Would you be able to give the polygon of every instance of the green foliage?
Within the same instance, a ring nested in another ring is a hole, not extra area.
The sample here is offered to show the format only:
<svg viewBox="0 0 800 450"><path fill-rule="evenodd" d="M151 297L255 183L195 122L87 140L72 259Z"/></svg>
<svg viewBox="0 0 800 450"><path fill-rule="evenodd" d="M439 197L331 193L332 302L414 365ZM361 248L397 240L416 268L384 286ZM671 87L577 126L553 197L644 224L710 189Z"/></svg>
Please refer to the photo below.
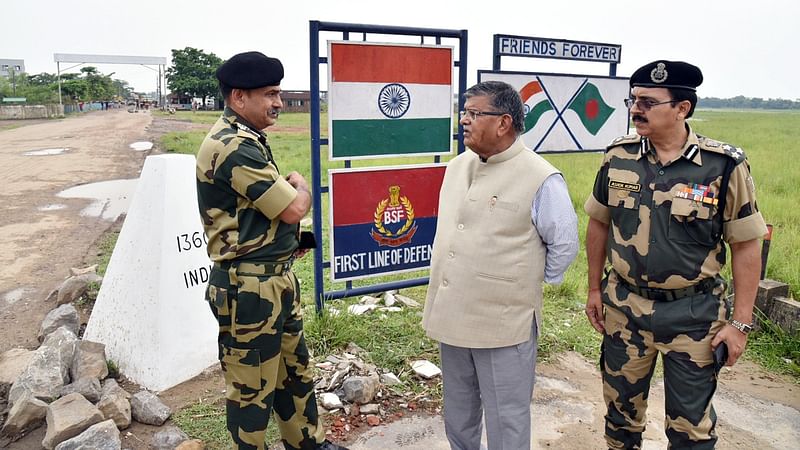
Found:
<svg viewBox="0 0 800 450"><path fill-rule="evenodd" d="M119 235L119 231L112 231L104 234L99 240L97 254L97 274L101 276L105 274L109 262L111 257Z"/></svg>
<svg viewBox="0 0 800 450"><path fill-rule="evenodd" d="M789 334L768 319L757 309L755 315L760 323L760 329L752 333L748 339L745 356L754 360L767 369L776 372L792 375L796 382L800 383L800 329L796 330L794 334Z"/></svg>
<svg viewBox="0 0 800 450"><path fill-rule="evenodd" d="M216 402L200 401L176 412L171 418L179 428L192 438L202 440L207 450L226 450L230 448L230 437L227 430L224 398ZM267 430L266 443L272 443L277 441L281 438L275 420L270 420Z"/></svg>
<svg viewBox="0 0 800 450"><path fill-rule="evenodd" d="M745 97L740 95L732 98L723 99L714 97L704 98L698 98L698 106L701 108L719 108L742 109L778 109L776 110L800 109L800 100L795 101L777 98L772 98L765 100L761 98L755 98Z"/></svg>
<svg viewBox="0 0 800 450"><path fill-rule="evenodd" d="M120 374L118 365L113 360L109 359L105 362L107 363L108 375L109 378L113 378L115 379L119 378Z"/></svg>
<svg viewBox="0 0 800 450"><path fill-rule="evenodd" d="M167 87L174 93L184 96L201 97L205 100L206 97L218 95L218 84L214 74L223 61L213 53L206 53L202 50L190 47L172 50L172 65L166 69Z"/></svg>

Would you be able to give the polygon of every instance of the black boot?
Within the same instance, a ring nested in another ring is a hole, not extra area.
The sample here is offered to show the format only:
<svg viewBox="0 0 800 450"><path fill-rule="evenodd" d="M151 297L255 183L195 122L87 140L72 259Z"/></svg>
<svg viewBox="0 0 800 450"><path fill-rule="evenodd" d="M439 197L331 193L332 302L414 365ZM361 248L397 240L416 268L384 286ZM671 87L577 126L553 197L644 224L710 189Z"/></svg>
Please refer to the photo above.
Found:
<svg viewBox="0 0 800 450"><path fill-rule="evenodd" d="M318 449L316 450L349 450L348 448L338 445L329 441L330 440L326 440L316 448Z"/></svg>

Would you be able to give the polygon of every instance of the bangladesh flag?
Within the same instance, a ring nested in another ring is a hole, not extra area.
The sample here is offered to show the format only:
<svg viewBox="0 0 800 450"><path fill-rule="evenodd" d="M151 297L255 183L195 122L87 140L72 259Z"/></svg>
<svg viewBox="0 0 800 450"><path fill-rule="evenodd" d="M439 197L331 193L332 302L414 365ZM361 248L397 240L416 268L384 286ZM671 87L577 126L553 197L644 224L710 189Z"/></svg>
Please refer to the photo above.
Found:
<svg viewBox="0 0 800 450"><path fill-rule="evenodd" d="M524 86L520 91L524 106L525 117L524 122L526 132L533 128L545 112L553 109L553 108L544 91L539 81L532 81Z"/></svg>
<svg viewBox="0 0 800 450"><path fill-rule="evenodd" d="M579 117L583 125L592 135L596 135L614 111L615 109L605 103L599 90L593 83L587 82L581 89L570 104L568 108L574 111Z"/></svg>

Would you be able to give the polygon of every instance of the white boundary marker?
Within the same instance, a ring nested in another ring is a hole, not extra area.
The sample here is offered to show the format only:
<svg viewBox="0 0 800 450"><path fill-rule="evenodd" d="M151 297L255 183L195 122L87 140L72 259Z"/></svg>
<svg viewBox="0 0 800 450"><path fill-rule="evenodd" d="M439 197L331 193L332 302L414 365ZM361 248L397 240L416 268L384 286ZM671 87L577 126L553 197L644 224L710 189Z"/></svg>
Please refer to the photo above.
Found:
<svg viewBox="0 0 800 450"><path fill-rule="evenodd" d="M204 299L211 264L207 256L205 240L197 205L195 174L195 158L190 155L155 155L146 158L139 182L113 253L84 335L85 339L105 344L107 358L115 362L125 376L145 388L156 391L165 390L195 376L217 361L217 323Z"/></svg>

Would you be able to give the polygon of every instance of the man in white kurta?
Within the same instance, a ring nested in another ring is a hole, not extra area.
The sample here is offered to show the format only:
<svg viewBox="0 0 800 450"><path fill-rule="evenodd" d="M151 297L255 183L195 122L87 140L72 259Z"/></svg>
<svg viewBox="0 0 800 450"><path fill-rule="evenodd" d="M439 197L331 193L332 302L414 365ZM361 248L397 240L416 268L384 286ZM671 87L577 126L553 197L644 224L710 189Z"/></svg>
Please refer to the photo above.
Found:
<svg viewBox="0 0 800 450"><path fill-rule="evenodd" d="M530 448L530 403L533 390L538 330L541 324L542 282L559 283L578 250L577 220L564 179L555 167L525 146L518 137L524 130L523 103L518 93L508 83L482 82L467 90L465 108L461 113L465 144L471 149L455 158L448 164L440 194L438 220L423 325L429 337L439 341L444 381L444 410L446 433L453 450L479 450L484 415L489 450L518 450Z"/></svg>

